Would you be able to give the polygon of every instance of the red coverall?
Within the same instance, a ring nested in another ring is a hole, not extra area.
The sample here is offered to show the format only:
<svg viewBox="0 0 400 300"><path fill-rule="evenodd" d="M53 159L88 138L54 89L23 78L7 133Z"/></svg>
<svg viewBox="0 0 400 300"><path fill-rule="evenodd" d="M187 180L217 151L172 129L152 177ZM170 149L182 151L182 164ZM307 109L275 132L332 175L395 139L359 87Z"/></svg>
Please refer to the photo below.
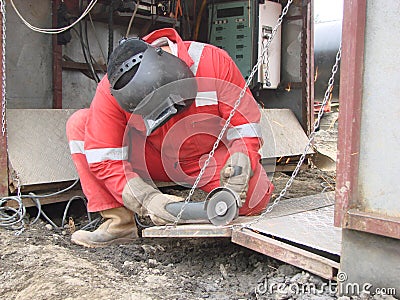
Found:
<svg viewBox="0 0 400 300"><path fill-rule="evenodd" d="M178 55L194 72L197 78L206 78L203 83L199 83L198 95L189 108L174 116L167 122L147 137L142 117L123 110L110 92L110 86L106 75L99 83L93 100L89 109L83 109L74 113L68 121L66 129L73 160L76 166L83 190L88 200L88 210L92 212L123 206L122 192L128 180L137 176L158 181L172 181L180 183L193 184L225 121L228 117L245 83L240 71L226 52L214 46L198 43L202 48L198 61L194 62L188 51L192 42L182 40L175 30L169 28L156 31L143 38L148 44L161 37L167 37L177 45ZM246 202L240 209L240 215L257 214L265 208L273 191L273 187L259 161L260 157L258 151L262 142L260 135L252 127L259 126L260 112L256 102L248 91L242 100L236 113L231 120L231 125L216 151L198 187L208 192L220 185L220 171L231 154L240 151L246 153L250 158L254 175L250 179Z"/></svg>

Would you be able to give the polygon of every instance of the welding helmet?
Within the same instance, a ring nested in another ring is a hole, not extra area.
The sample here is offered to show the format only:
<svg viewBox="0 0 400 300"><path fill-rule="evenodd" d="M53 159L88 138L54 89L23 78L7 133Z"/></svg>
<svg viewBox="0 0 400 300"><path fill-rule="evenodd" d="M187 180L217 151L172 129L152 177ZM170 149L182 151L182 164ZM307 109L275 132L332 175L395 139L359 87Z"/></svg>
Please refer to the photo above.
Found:
<svg viewBox="0 0 400 300"><path fill-rule="evenodd" d="M119 46L114 50L110 57L107 70L111 93L116 99L121 107L125 110L132 113L141 115L144 121L146 128L146 134L149 135L156 129L165 123L173 116L189 106L190 106L196 96L197 90L196 79L188 66L182 60L158 47L154 47L143 41L138 38L131 38L121 41Z"/></svg>

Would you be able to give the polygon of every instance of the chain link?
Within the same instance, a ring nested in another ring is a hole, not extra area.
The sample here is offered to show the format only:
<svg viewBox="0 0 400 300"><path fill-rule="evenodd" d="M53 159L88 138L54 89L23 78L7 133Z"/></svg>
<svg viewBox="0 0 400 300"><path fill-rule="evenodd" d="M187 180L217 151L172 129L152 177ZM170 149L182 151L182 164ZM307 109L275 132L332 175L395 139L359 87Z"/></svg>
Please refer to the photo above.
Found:
<svg viewBox="0 0 400 300"><path fill-rule="evenodd" d="M203 165L194 183L179 212L173 224L175 227L181 218L185 208L190 201L203 175L213 156L231 121L231 120L240 104L242 99L251 83L256 72L257 72L265 54L270 46L271 42L283 20L283 18L287 13L290 6L293 0L289 0L277 21L277 23L272 31L271 35L269 36L265 47L262 52L259 56L255 65L254 65L250 74L234 105L234 106L225 122L225 123L219 134L217 139L213 146L212 150L209 152L208 156Z"/></svg>
<svg viewBox="0 0 400 300"><path fill-rule="evenodd" d="M287 191L291 186L301 167L306 157L308 152L312 146L313 141L315 137L316 132L320 126L320 122L324 112L324 109L330 97L331 92L333 87L335 74L337 73L338 68L341 57L341 43L336 56L335 65L332 68L332 73L330 78L328 82L328 86L325 92L323 101L319 110L317 118L314 123L313 129L309 136L308 142L297 164L295 169L286 184L272 204L259 216L250 222L239 225L239 227L244 228L250 228L250 226L256 224L275 208Z"/></svg>
<svg viewBox="0 0 400 300"><path fill-rule="evenodd" d="M6 13L5 0L0 0L0 6L2 18L2 79L1 77L2 83L2 135L4 136L6 133Z"/></svg>

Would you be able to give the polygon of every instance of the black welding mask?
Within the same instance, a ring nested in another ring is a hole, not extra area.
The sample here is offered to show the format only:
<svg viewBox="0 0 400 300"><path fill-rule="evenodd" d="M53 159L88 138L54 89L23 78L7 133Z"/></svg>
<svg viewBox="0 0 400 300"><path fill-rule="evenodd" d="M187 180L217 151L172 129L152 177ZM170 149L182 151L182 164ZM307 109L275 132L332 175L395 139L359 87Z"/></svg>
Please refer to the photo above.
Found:
<svg viewBox="0 0 400 300"><path fill-rule="evenodd" d="M115 97L119 104L123 109L132 113L142 115L146 128L146 134L149 135L156 129L165 123L173 116L189 106L190 106L196 96L197 90L196 79L188 66L179 58L157 47L154 47L137 38L132 38L124 41L115 49L110 57L108 68L108 77L111 87L111 94Z"/></svg>

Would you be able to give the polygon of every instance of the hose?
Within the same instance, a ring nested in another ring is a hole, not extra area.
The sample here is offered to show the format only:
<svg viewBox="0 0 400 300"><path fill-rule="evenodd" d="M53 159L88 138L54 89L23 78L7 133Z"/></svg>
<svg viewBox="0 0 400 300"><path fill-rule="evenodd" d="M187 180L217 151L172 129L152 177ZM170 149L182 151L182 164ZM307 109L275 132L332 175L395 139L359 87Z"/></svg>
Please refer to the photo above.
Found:
<svg viewBox="0 0 400 300"><path fill-rule="evenodd" d="M195 40L195 42L198 38L199 31L201 23L202 16L206 7L207 3L207 0L203 0L203 1L200 8L196 23L195 31L194 33L193 40Z"/></svg>

